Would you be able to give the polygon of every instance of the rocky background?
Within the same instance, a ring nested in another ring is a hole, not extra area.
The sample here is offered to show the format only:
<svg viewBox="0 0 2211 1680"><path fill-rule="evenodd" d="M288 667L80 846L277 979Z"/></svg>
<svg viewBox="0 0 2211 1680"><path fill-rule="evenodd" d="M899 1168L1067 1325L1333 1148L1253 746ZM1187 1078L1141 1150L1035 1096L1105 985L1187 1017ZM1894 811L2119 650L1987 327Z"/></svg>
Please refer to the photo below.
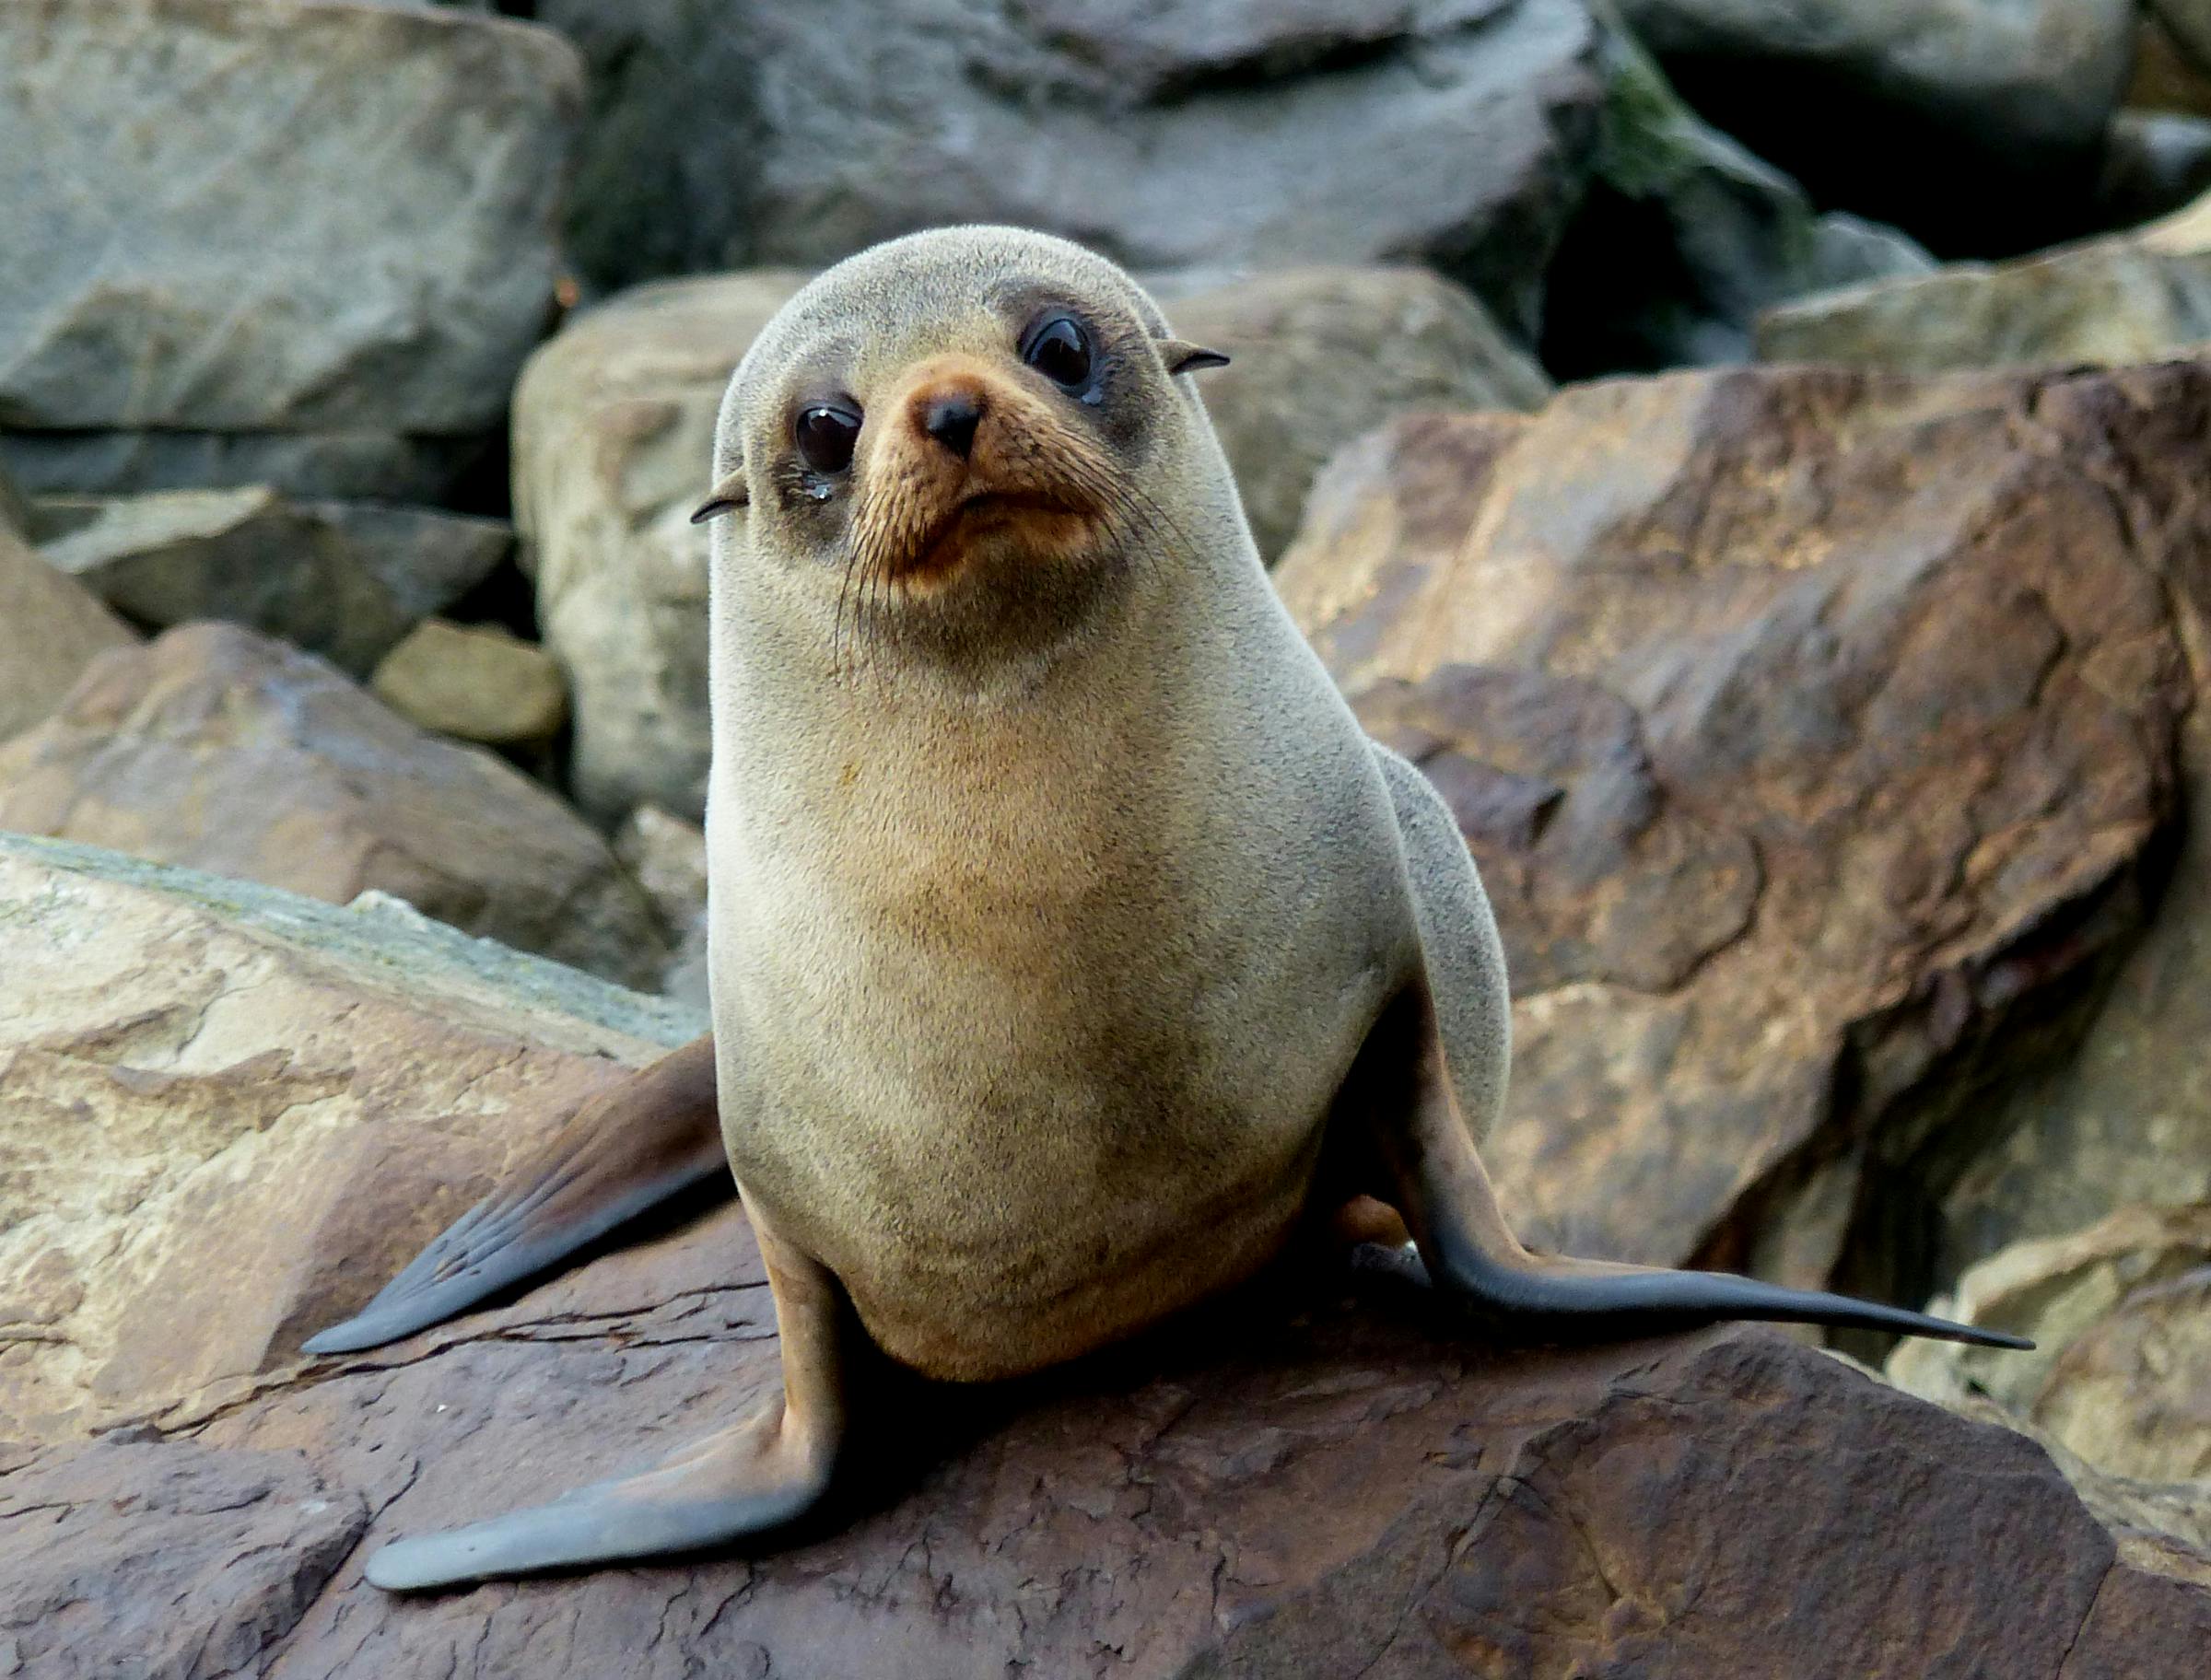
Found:
<svg viewBox="0 0 2211 1680"><path fill-rule="evenodd" d="M2202 1674L2211 1630L2211 5L2205 0L542 0L439 7L337 0L10 0L0 7L0 1675L961 1675ZM1482 864L1511 950L1519 1060L1492 1163L1526 1231L1585 1254L1733 1267L1944 1308L2038 1338L2031 1357L1733 1330L1622 1348L1515 1352L1472 1342L1379 1280L1324 1279L1006 1394L884 1394L878 1497L778 1552L395 1603L360 1583L362 1541L532 1499L714 1427L774 1382L772 1323L742 1216L715 1209L505 1305L368 1356L303 1363L300 1339L357 1305L565 1109L700 1027L706 542L689 524L727 372L806 273L884 235L972 217L1055 228L1138 267L1186 333L1236 356L1203 387L1281 591L1368 725L1436 780Z"/></svg>

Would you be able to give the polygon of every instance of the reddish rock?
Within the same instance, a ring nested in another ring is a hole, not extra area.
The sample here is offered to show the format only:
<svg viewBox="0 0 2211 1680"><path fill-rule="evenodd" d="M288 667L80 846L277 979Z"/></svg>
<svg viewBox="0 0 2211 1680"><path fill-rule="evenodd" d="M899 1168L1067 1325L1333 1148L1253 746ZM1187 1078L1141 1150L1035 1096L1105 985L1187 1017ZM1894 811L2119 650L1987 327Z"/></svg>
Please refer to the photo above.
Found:
<svg viewBox="0 0 2211 1680"><path fill-rule="evenodd" d="M2179 365L2111 374L1922 379L1804 368L1742 369L1572 388L1538 414L1410 417L1345 451L1316 487L1306 529L1277 573L1282 593L1370 727L1421 762L1454 805L1495 896L1517 995L1512 1103L1490 1151L1518 1215L1540 1240L1613 1257L1746 1266L1784 1278L1910 1298L1930 1287L1937 1198L1995 1131L1978 1094L2073 1032L2162 883L2177 823L2180 720L2199 692L2200 601L2211 595L2211 504L2200 495L2200 439L2211 419L2211 372Z"/></svg>
<svg viewBox="0 0 2211 1680"><path fill-rule="evenodd" d="M460 928L625 982L653 983L670 955L648 900L598 834L558 799L491 753L439 740L402 718L324 662L237 624L189 624L93 664L52 718L0 751L0 829L72 839L343 903L374 888Z"/></svg>

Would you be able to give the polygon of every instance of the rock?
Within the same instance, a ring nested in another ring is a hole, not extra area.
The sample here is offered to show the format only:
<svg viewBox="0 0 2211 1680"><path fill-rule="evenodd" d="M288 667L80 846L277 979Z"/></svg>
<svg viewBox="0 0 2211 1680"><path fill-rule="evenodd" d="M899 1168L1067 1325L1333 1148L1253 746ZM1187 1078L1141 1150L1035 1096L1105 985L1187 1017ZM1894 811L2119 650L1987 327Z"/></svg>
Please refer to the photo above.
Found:
<svg viewBox="0 0 2211 1680"><path fill-rule="evenodd" d="M14 433L0 426L0 462L32 494L61 496L125 496L181 488L242 488L264 484L297 498L439 503L453 493L485 453L485 439L410 438L379 433L247 433L111 430Z"/></svg>
<svg viewBox="0 0 2211 1680"><path fill-rule="evenodd" d="M2112 366L2158 359L2211 339L2211 194L2148 227L2001 264L1956 263L1924 274L1879 281L1776 307L1761 318L1757 332L1758 353L1767 360L1820 361L1923 371L1964 368L2088 363Z"/></svg>
<svg viewBox="0 0 2211 1680"><path fill-rule="evenodd" d="M133 1442L38 1454L0 1479L0 1578L8 1581L10 1604L0 1614L0 1654L16 1673L64 1680L128 1673L147 1680L253 1672L336 1573L368 1524L368 1513L356 1493L333 1493L297 1453L223 1452L183 1443Z"/></svg>
<svg viewBox="0 0 2211 1680"><path fill-rule="evenodd" d="M10 1096L0 1120L0 1441L57 1441L172 1407L219 1407L295 1358L303 1337L359 1306L417 1248L489 1187L525 1131L605 1087L621 1070L603 1055L639 1062L704 1029L698 1016L412 915L345 910L244 882L152 865L93 848L0 834L0 940L8 951L8 1009L0 1014L0 1072Z"/></svg>
<svg viewBox="0 0 2211 1680"><path fill-rule="evenodd" d="M2092 187L2099 148L2130 73L2136 27L2134 0L1619 0L1627 25L1657 56L1690 104L1706 118L1803 182L1814 198L1900 224L1946 255L2029 249L2065 232L2072 204Z"/></svg>
<svg viewBox="0 0 2211 1680"><path fill-rule="evenodd" d="M350 673L365 676L416 624L479 584L509 552L512 533L502 521L373 504L294 503L265 486L236 490L177 491L116 499L47 498L37 506L42 557L140 624L160 629L195 619L220 619L247 624L328 658Z"/></svg>
<svg viewBox="0 0 2211 1680"><path fill-rule="evenodd" d="M2133 76L2125 98L2126 105L2154 111L2211 115L2211 71L2196 65L2153 12L2144 17L2139 35Z"/></svg>
<svg viewBox="0 0 2211 1680"><path fill-rule="evenodd" d="M621 980L652 981L668 956L648 903L598 835L551 794L493 754L432 739L322 662L240 626L200 623L95 661L53 718L0 750L0 829L78 840L343 903L373 886L453 925Z"/></svg>
<svg viewBox="0 0 2211 1680"><path fill-rule="evenodd" d="M795 9L766 0L644 0L617 8L586 0L541 0L537 16L571 32L594 69L594 110L580 168L573 239L582 267L603 283L751 263L823 264L877 239L936 222L1002 221L1067 231L1137 268L1421 260L1472 286L1512 331L1532 333L1546 259L1578 193L1597 89L1590 66L1597 33L1582 0L1307 0L1287 8L1169 0L1134 14L1112 0L939 0L894 7L846 0Z"/></svg>
<svg viewBox="0 0 2211 1680"><path fill-rule="evenodd" d="M1796 182L1699 118L1680 99L1649 54L1618 27L1607 30L1599 58L1606 83L1588 189L1550 265L1544 311L1543 359L1561 377L1750 359L1752 325L1760 309L1776 301L1857 281L1930 269L1934 259L1901 232L1840 213L1819 215Z"/></svg>
<svg viewBox="0 0 2211 1680"><path fill-rule="evenodd" d="M1306 529L1276 574L1282 595L1370 727L1419 759L1456 811L1497 904L1516 993L1514 1094L1487 1154L1519 1225L1550 1245L1617 1258L1715 1263L1911 1301L1937 1284L1942 1199L1968 1165L2002 1143L1991 1087L2074 1043L2163 880L2179 826L2180 718L2197 707L2211 508L2196 491L2211 369L2185 364L2106 375L1916 379L1809 368L1759 368L1568 388L1538 414L1410 417L1342 454L1315 488Z"/></svg>
<svg viewBox="0 0 2211 1680"><path fill-rule="evenodd" d="M2195 70L2211 75L2211 0L2146 0L2147 8Z"/></svg>
<svg viewBox="0 0 2211 1680"><path fill-rule="evenodd" d="M708 752L706 626L708 531L688 522L708 483L715 415L731 371L755 335L805 276L774 271L647 286L579 315L530 359L514 397L514 501L524 569L532 577L544 644L568 674L575 726L571 777L579 804L606 822L649 799L692 817L703 813Z"/></svg>
<svg viewBox="0 0 2211 1680"><path fill-rule="evenodd" d="M549 741L567 721L567 690L558 666L544 649L494 625L461 625L432 617L416 627L376 667L371 690L404 717L433 731L493 745L527 745Z"/></svg>
<svg viewBox="0 0 2211 1680"><path fill-rule="evenodd" d="M29 541L31 516L30 507L4 471L0 471L0 539L12 537L23 542Z"/></svg>
<svg viewBox="0 0 2211 1680"><path fill-rule="evenodd" d="M1262 556L1271 564L1294 534L1312 478L1338 448L1401 413L1422 408L1531 408L1548 397L1551 385L1538 364L1506 340L1486 310L1466 290L1421 268L1291 268L1164 298L1177 333L1232 356L1231 366L1204 374L1199 388L1232 467Z"/></svg>
<svg viewBox="0 0 2211 1680"><path fill-rule="evenodd" d="M80 585L48 565L0 518L0 742L41 720L58 706L90 660L99 652L135 642L131 630Z"/></svg>
<svg viewBox="0 0 2211 1680"><path fill-rule="evenodd" d="M707 905L708 886L706 839L703 828L648 804L632 811L614 836L614 850L652 901L666 930L677 937L697 921Z"/></svg>
<svg viewBox="0 0 2211 1680"><path fill-rule="evenodd" d="M1937 1275L1953 1279L1973 1263L2029 1239L2059 1237L2135 1203L2175 1206L2211 1200L2211 1071L2198 1052L2211 1030L2211 721L2193 709L2182 735L2185 805L2179 848L2153 923L2122 965L2076 1053L2053 1066L2030 1070L1985 1098L1986 1117L1998 1144L1972 1159L1943 1199Z"/></svg>
<svg viewBox="0 0 2211 1680"><path fill-rule="evenodd" d="M2169 215L2211 192L2211 117L2162 111L2122 111L2114 120L2106 143L2103 168L2097 193L2099 215L2105 226L2133 226Z"/></svg>
<svg viewBox="0 0 2211 1680"><path fill-rule="evenodd" d="M2100 1470L2145 1483L2193 1483L2205 1513L2211 1514L2211 1198L2182 1207L2128 1206L2080 1231L2018 1243L1972 1266L1960 1278L1953 1304L1970 1322L2011 1329L2036 1341L2036 1350L2013 1361L1987 1359L1979 1351L1946 1344L1901 1344L1889 1359L1889 1376L1907 1391L1942 1401L1962 1389L1983 1394Z"/></svg>
<svg viewBox="0 0 2211 1680"><path fill-rule="evenodd" d="M708 965L708 876L705 832L700 827L648 804L633 811L614 837L614 851L654 901L662 930L675 951L659 983L661 994L703 1011L711 1009Z"/></svg>
<svg viewBox="0 0 2211 1680"><path fill-rule="evenodd" d="M1212 1314L1191 1329L1012 1392L905 1397L883 1493L838 1512L825 1534L727 1556L408 1600L379 1594L357 1577L368 1546L626 1468L771 1391L775 1367L757 1261L734 1210L649 1251L620 1254L497 1313L268 1389L158 1452L302 1454L330 1487L357 1490L380 1513L365 1541L273 1652L272 1677L440 1673L450 1654L478 1674L900 1674L929 1680L1012 1672L1157 1676L1644 1674L1943 1673L1948 1652L1971 1651L1974 1672L2181 1680L2211 1636L2211 1592L2132 1567L2030 1441L1953 1418L1771 1336L1740 1332L1562 1354L1479 1351L1386 1302Z"/></svg>
<svg viewBox="0 0 2211 1680"><path fill-rule="evenodd" d="M0 426L16 431L369 434L384 438L470 437L497 426L516 369L549 320L565 168L581 111L580 64L556 33L524 24L434 10L263 0L137 0L122 6L75 0L25 0L0 8L0 201L38 235L0 249Z"/></svg>

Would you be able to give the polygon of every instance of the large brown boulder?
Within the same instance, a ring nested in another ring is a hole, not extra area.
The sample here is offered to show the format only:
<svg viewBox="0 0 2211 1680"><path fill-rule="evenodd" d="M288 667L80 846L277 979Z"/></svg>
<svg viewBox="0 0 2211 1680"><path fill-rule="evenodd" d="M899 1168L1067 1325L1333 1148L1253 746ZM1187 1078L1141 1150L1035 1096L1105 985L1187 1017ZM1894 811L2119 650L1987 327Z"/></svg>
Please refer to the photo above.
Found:
<svg viewBox="0 0 2211 1680"><path fill-rule="evenodd" d="M196 623L94 662L53 718L0 750L0 829L73 839L342 903L374 888L456 926L624 981L650 982L669 955L646 898L599 834L551 793L490 752L432 738L321 660L238 625Z"/></svg>
<svg viewBox="0 0 2211 1680"><path fill-rule="evenodd" d="M489 1186L529 1126L603 1088L621 1069L700 1031L697 1015L450 929L399 907L341 909L246 883L147 864L99 849L0 834L0 946L6 953L0 1045L0 1441L58 1441L174 1406L215 1406L294 1359L304 1336L357 1306L421 1244Z"/></svg>
<svg viewBox="0 0 2211 1680"><path fill-rule="evenodd" d="M1496 900L1516 991L1515 1085L1491 1156L1517 1214L1538 1236L1579 1251L1648 1260L1702 1259L1912 1299L1935 1282L1940 1198L2003 1121L1980 1095L2075 1032L2163 880L2177 823L2181 718L2196 703L2211 515L2197 481L2211 371L2179 365L2118 374L1928 381L1811 369L1751 369L1569 389L1538 414L1411 418L1344 453L1316 490L1309 526L1277 574L1283 594L1371 728L1420 760L1454 805Z"/></svg>
<svg viewBox="0 0 2211 1680"><path fill-rule="evenodd" d="M1381 1680L1552 1674L2029 1674L2183 1680L2211 1637L2211 1591L2129 1563L2035 1445L2004 1429L1964 1422L1766 1333L1737 1331L1572 1353L1502 1353L1456 1334L1424 1303L1331 1289L1304 1312L1262 1296L1082 1367L1007 1391L930 1393L877 1381L864 1394L862 1481L815 1532L718 1556L401 1601L365 1585L358 1558L390 1535L464 1519L633 1466L760 1403L774 1390L775 1347L756 1252L734 1208L648 1248L612 1255L508 1307L339 1365L286 1373L199 1426L148 1431L129 1463L109 1446L49 1450L0 1483L0 1499L66 1512L22 1572L47 1603L59 1575L96 1605L137 1578L117 1568L165 1518L87 1496L128 1482L313 1475L328 1528L350 1529L358 1499L376 1514L361 1545L333 1572L324 1533L177 1534L168 1579L240 1555L313 1602L269 1628L263 1661L273 1680L441 1672L450 1662L485 1676L754 1674L824 1680L878 1674L942 1680L1004 1674L1266 1677L1364 1674ZM134 1656L139 1623L121 1611L72 1649L83 1668ZM236 1609L201 1595L181 1602L170 1628L233 1627Z"/></svg>

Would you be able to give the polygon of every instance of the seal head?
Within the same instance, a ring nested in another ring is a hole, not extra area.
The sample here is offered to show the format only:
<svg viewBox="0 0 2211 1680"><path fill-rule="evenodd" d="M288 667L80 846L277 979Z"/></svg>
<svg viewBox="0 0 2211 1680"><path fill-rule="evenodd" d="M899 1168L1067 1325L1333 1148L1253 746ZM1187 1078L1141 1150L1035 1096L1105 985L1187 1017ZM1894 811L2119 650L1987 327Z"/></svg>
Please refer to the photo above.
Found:
<svg viewBox="0 0 2211 1680"><path fill-rule="evenodd" d="M1174 337L1153 303L1114 266L1067 241L1010 229L952 228L881 246L826 272L796 296L751 348L731 382L720 416L717 484L695 519L731 518L730 565L782 568L830 614L834 642L888 635L961 646L1059 636L1151 546L1134 534L1174 519L1147 484L1181 477L1193 447L1218 454L1198 399L1177 377L1227 359Z"/></svg>

